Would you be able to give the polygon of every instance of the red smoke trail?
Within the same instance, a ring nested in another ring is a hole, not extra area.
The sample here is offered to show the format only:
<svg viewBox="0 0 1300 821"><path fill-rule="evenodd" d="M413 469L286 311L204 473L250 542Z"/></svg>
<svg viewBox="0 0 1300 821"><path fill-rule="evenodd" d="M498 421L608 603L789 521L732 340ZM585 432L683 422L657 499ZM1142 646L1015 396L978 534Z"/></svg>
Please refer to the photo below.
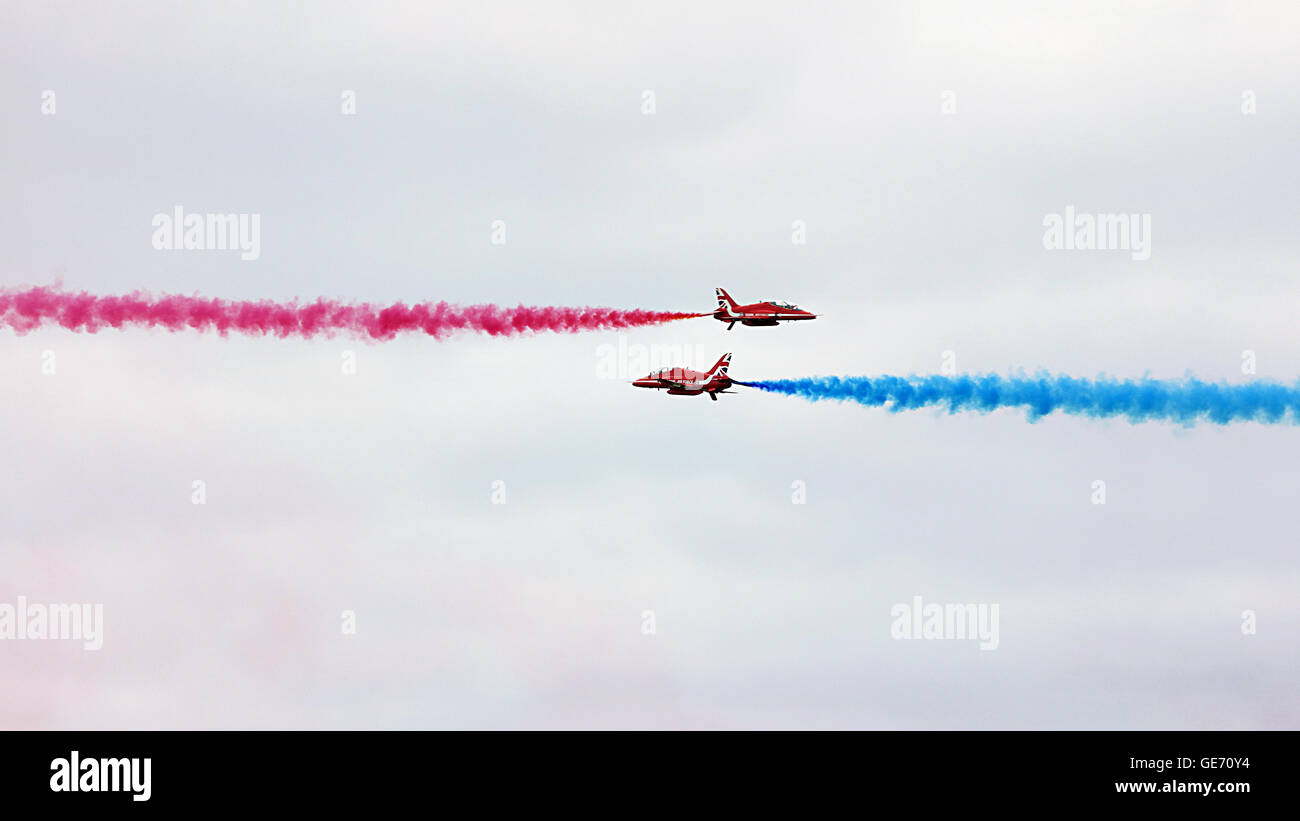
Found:
<svg viewBox="0 0 1300 821"><path fill-rule="evenodd" d="M141 291L122 296L99 296L83 292L72 293L49 287L36 287L23 290L0 290L0 327L9 327L21 334L48 325L94 333L105 327L121 329L127 326L160 327L173 332L187 329L284 337L330 336L340 331L375 340L388 340L400 333L420 332L440 339L458 331L473 330L500 337L541 331L568 332L639 327L710 314L604 308L460 306L444 302L388 305L348 304L322 298L310 303L226 300L193 296L167 295L156 297Z"/></svg>

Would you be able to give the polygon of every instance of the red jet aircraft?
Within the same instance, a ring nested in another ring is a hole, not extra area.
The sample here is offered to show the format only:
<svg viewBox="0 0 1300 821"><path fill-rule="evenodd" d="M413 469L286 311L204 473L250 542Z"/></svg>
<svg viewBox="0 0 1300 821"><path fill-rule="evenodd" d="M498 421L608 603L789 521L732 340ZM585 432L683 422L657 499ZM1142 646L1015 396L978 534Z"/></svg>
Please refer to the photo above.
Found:
<svg viewBox="0 0 1300 821"><path fill-rule="evenodd" d="M814 320L817 316L793 304L782 301L767 301L744 305L737 304L723 288L716 288L718 306L713 316L720 321L729 323L726 330L731 330L737 322L749 326L774 326L784 321Z"/></svg>
<svg viewBox="0 0 1300 821"><path fill-rule="evenodd" d="M731 353L727 353L706 372L700 372L685 368L677 367L661 369L633 382L636 387L660 389L667 389L669 395L698 395L706 392L713 401L717 401L717 393L735 393L727 390L733 383L727 373L731 357Z"/></svg>

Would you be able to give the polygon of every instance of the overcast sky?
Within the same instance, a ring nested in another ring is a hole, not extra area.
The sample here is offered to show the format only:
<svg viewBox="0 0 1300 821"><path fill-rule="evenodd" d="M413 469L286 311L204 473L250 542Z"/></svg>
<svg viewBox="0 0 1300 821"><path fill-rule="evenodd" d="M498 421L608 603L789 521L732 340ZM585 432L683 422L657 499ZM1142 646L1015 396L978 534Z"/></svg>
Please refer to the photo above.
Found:
<svg viewBox="0 0 1300 821"><path fill-rule="evenodd" d="M717 401L637 390L601 370L611 350L679 346L697 366L732 351L736 378L938 373L948 352L960 373L1045 369L1066 374L1296 381L1300 194L1300 14L1292 3L998 3L996 14L969 3L250 4L0 3L0 287L55 283L106 294L142 289L226 297L485 302L711 310L715 285L743 301L783 297L824 315L814 323L730 331L708 318L620 334L394 341L233 339L151 331L0 333L0 601L102 602L105 644L0 640L0 728L1300 728L1300 554L1295 535L1297 427L1139 425L1056 416L903 414L746 391ZM262 253L154 250L151 219L179 205L189 212L260 214ZM927 602L999 605L999 644L891 639L891 608L918 595ZM1152 252L1044 249L1044 217L1076 211L1150 215Z"/></svg>

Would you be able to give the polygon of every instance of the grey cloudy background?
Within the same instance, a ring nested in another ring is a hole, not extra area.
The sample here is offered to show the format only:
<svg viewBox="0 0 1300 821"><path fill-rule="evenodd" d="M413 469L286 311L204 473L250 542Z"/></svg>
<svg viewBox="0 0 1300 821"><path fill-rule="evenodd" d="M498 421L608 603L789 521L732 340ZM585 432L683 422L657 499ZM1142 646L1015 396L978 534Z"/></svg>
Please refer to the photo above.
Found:
<svg viewBox="0 0 1300 821"><path fill-rule="evenodd" d="M73 642L0 641L0 726L11 728L754 728L1300 728L1295 500L1300 431L1291 426L1179 427L1058 417L899 414L748 392L717 402L642 392L600 375L601 351L619 336L289 341L114 330L90 336L48 329L24 336L0 330L0 598L105 604L105 649L89 653ZM1300 13L1288 3L479 4L122 4L3 2L0 17L0 284L278 298L486 302L709 310L718 284L745 300L785 297L826 315L812 324L730 332L708 319L627 333L626 345L682 345L711 359L732 350L735 377L936 372L948 350L963 373L1047 368L1065 374L1295 380L1300 373L1297 217L1300 213ZM260 213L262 255L152 249L150 218L178 204L190 211ZM1000 604L1000 646L890 639L890 607L912 599ZM1043 219L1065 209L1151 214L1153 253L1043 250ZM356 116L339 113L342 90L356 91ZM507 245L489 243L493 220L507 222ZM207 482L207 505L191 504L192 481ZM358 634L342 635L342 611L356 611ZM42 91L56 92L57 114L41 115ZM1242 635L1244 610L1257 612L1258 634ZM1257 353L1258 375L1241 373L1244 350ZM791 243L793 221L807 223L807 245ZM655 611L657 634L642 634L642 611ZM507 504L491 504L492 482L505 482ZM42 352L57 355L57 374L41 374ZM1091 504L1096 479L1106 481L1107 504ZM806 482L807 504L792 504L793 482ZM642 114L643 91L656 93L656 114Z"/></svg>

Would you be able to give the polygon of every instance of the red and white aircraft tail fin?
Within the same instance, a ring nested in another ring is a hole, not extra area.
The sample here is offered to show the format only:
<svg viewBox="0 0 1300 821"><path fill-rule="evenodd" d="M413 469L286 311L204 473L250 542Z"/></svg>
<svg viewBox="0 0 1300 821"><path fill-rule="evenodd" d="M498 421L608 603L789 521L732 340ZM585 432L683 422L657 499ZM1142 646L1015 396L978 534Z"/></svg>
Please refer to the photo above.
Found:
<svg viewBox="0 0 1300 821"><path fill-rule="evenodd" d="M732 354L728 353L722 356L709 370L705 375L711 377L716 375L726 377Z"/></svg>
<svg viewBox="0 0 1300 821"><path fill-rule="evenodd" d="M718 302L718 306L717 310L729 314L731 309L738 307L738 305L723 288L715 288Z"/></svg>

